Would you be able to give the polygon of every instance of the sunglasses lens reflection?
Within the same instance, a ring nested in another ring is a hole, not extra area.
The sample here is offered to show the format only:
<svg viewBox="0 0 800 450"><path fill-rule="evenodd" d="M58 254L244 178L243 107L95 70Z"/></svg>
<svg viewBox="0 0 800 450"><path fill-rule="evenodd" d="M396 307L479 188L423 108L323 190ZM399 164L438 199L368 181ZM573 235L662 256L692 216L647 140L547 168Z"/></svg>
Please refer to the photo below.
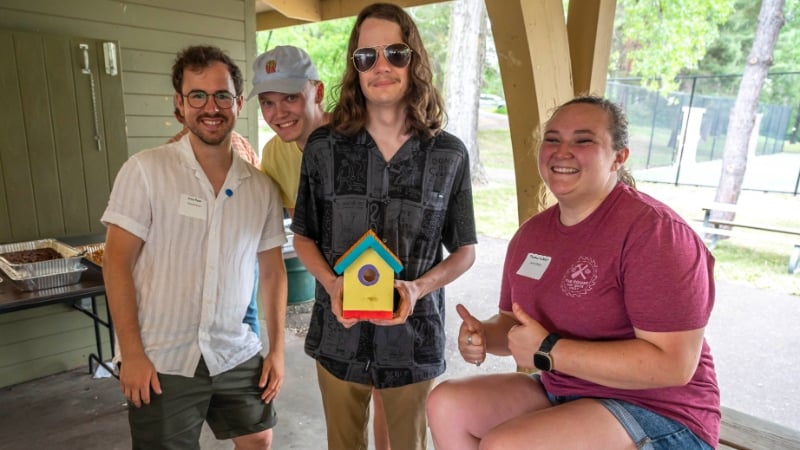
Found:
<svg viewBox="0 0 800 450"><path fill-rule="evenodd" d="M411 50L406 44L393 44L384 48L384 55L389 62L396 67L403 68L409 64L411 57Z"/></svg>
<svg viewBox="0 0 800 450"><path fill-rule="evenodd" d="M375 64L377 60L377 50L373 48L363 48L355 51L353 55L353 59L355 67L359 72L364 72L370 70Z"/></svg>

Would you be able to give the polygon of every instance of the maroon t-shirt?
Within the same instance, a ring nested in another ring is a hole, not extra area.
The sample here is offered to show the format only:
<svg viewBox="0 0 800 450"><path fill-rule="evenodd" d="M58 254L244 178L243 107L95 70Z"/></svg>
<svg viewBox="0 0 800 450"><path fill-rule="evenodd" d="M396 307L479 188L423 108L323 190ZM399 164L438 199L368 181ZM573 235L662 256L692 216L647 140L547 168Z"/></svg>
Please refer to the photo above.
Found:
<svg viewBox="0 0 800 450"><path fill-rule="evenodd" d="M509 244L502 280L500 310L511 311L512 299L548 330L566 337L584 340L618 340L634 338L634 328L654 332L685 331L706 326L714 304L713 257L697 234L669 207L646 195L619 183L598 208L580 223L568 227L560 224L558 204L524 222ZM685 386L654 389L628 390L607 387L556 372L542 373L542 381L546 389L554 395L580 396L617 399L635 404L682 423L715 449L718 441L720 424L720 400L713 360L705 340L698 367L691 381Z"/></svg>

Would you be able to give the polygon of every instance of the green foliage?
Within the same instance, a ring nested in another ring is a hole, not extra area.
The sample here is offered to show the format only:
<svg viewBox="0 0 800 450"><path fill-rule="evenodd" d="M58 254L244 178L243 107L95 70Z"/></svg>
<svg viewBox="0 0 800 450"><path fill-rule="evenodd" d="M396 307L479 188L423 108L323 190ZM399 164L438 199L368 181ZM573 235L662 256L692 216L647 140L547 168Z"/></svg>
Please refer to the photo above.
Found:
<svg viewBox="0 0 800 450"><path fill-rule="evenodd" d="M740 74L745 66L746 58L751 49L755 34L760 7L760 2L754 2L750 0L736 0L734 10L725 23L720 27L719 36L710 45L706 54L699 63L697 70L688 72L692 74ZM732 79L734 81L738 84L738 80Z"/></svg>
<svg viewBox="0 0 800 450"><path fill-rule="evenodd" d="M302 48L308 52L326 86L326 97L325 104L329 109L335 101L333 87L340 82L345 66L350 62L346 54L349 35L355 19L351 18L341 19L284 28L257 33L257 47L260 54L279 45L291 45Z"/></svg>
<svg viewBox="0 0 800 450"><path fill-rule="evenodd" d="M749 0L736 0L734 11L720 29L719 37L710 45L704 58L700 61L696 70L687 70L686 74L715 75L742 74L747 58L751 50L760 11L760 3ZM785 22L780 32L773 56L774 63L770 70L772 74L765 83L760 101L764 103L785 104L787 99L800 99L800 85L797 81L798 75L791 76L777 75L778 73L800 71L800 0L787 0L784 9ZM741 79L739 76L719 79L719 92L736 92Z"/></svg>
<svg viewBox="0 0 800 450"><path fill-rule="evenodd" d="M432 66L434 83L442 93L446 70L451 10L451 2L446 2L406 9L416 23Z"/></svg>
<svg viewBox="0 0 800 450"><path fill-rule="evenodd" d="M785 22L780 32L774 54L774 64L771 71L777 72L800 71L800 0L786 0L784 11ZM795 85L800 89L800 83L795 83Z"/></svg>
<svg viewBox="0 0 800 450"><path fill-rule="evenodd" d="M616 76L637 76L645 78L645 83L651 87L657 87L660 80L662 87L675 88L674 77L686 69L693 69L706 52L706 48L712 43L719 33L718 28L733 11L734 0L622 0L618 3L615 28L615 40L616 54L620 56L616 66L610 67L610 72Z"/></svg>

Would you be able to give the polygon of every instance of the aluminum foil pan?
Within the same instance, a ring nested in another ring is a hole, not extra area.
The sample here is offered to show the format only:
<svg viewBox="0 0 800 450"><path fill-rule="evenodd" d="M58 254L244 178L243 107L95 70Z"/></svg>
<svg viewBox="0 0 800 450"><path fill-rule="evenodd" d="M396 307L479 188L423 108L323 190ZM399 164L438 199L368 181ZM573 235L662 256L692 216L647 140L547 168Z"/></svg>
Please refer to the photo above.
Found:
<svg viewBox="0 0 800 450"><path fill-rule="evenodd" d="M83 257L85 259L89 262L101 268L103 264L103 254L104 256L105 242L101 243L78 246L76 248Z"/></svg>
<svg viewBox="0 0 800 450"><path fill-rule="evenodd" d="M73 284L79 282L82 274L88 268L83 265L79 265L76 269L67 272L50 274L33 277L21 277L11 269L11 271L4 269L9 281L19 289L25 291L30 291L53 288Z"/></svg>
<svg viewBox="0 0 800 450"><path fill-rule="evenodd" d="M10 270L20 277L27 278L39 277L45 275L64 273L74 271L81 266L81 262L82 254L75 248L54 239L44 239L42 240L30 241L0 245L0 266L7 274ZM41 249L42 248L51 248L60 254L62 258L53 260L29 263L12 263L2 256L3 254L20 251Z"/></svg>

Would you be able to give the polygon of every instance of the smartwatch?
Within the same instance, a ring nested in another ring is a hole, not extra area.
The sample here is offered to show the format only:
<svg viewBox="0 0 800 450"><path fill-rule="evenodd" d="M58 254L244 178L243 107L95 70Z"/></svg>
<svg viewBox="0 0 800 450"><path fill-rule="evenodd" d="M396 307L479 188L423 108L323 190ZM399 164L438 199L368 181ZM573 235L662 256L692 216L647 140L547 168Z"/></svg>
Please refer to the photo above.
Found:
<svg viewBox="0 0 800 450"><path fill-rule="evenodd" d="M540 370L549 372L553 370L553 359L550 352L555 344L561 337L555 333L550 333L542 342L540 348L533 354L533 362L535 367Z"/></svg>

